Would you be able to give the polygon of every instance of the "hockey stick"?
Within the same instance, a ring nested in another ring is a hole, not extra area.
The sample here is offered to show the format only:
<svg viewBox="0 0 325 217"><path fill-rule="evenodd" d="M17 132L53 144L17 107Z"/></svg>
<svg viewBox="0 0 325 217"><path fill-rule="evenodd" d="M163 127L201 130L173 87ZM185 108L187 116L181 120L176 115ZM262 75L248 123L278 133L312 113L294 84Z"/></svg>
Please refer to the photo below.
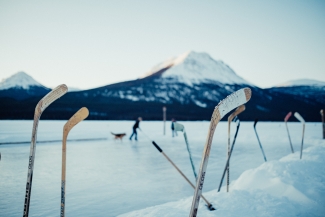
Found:
<svg viewBox="0 0 325 217"><path fill-rule="evenodd" d="M231 159L230 158L231 153L230 148L231 150L230 143L230 126L233 119L236 116L245 110L245 105L240 105L228 118L228 143L227 158ZM229 162L229 160L226 166L227 168L227 192L229 192ZM235 136L234 141L235 143L235 141L239 127L239 125L237 125L237 130Z"/></svg>
<svg viewBox="0 0 325 217"><path fill-rule="evenodd" d="M302 117L298 112L295 112L294 115L303 125L302 138L301 148L300 155L300 159L302 159L303 143L304 137L305 125L305 121Z"/></svg>
<svg viewBox="0 0 325 217"><path fill-rule="evenodd" d="M61 203L60 216L63 217L65 216L65 192L66 180L66 143L68 134L73 127L83 120L89 115L89 110L85 107L83 107L74 114L68 121L64 126L63 131L62 150L62 166L61 185Z"/></svg>
<svg viewBox="0 0 325 217"><path fill-rule="evenodd" d="M320 110L320 113L322 117L322 123L323 135L323 139L325 139L325 129L324 116L324 110L322 110L324 109Z"/></svg>
<svg viewBox="0 0 325 217"><path fill-rule="evenodd" d="M26 188L24 206L24 210L23 215L24 217L28 217L29 212L30 198L31 195L32 181L34 164L36 148L37 132L38 125L40 117L43 111L53 102L66 93L68 89L66 85L62 84L55 88L40 100L37 105L35 109L33 126L31 142L30 151L28 170Z"/></svg>
<svg viewBox="0 0 325 217"><path fill-rule="evenodd" d="M219 103L214 110L211 119L207 137L204 149L197 181L193 199L190 213L190 217L195 217L197 214L200 199L202 192L205 176L209 156L214 132L217 125L222 118L229 112L233 109L247 102L251 97L251 88L243 88L233 93Z"/></svg>
<svg viewBox="0 0 325 217"><path fill-rule="evenodd" d="M174 122L174 129L175 131L179 131L183 132L183 134L186 145L190 160L193 172L195 179L196 180L197 180L197 176L194 164L192 158L191 152L189 146L187 136L185 129L185 127L181 124Z"/></svg>
<svg viewBox="0 0 325 217"><path fill-rule="evenodd" d="M195 186L191 182L185 175L173 162L163 151L158 145L155 141L151 140L149 136L148 136L139 128L142 133L148 138L160 153L171 163L174 167L182 176L192 187L194 190L195 188ZM206 205L209 210L211 211L215 210L215 209L211 203L202 195L203 200L205 201L207 205Z"/></svg>
<svg viewBox="0 0 325 217"><path fill-rule="evenodd" d="M294 152L290 136L287 124L288 119L291 117L292 113L293 112L289 112L284 119L286 127L289 140L292 153L294 153Z"/></svg>
<svg viewBox="0 0 325 217"><path fill-rule="evenodd" d="M267 161L263 148L260 142L260 140L256 130L256 125L258 121L258 119L255 119L254 125L254 129L258 142L263 155L265 162Z"/></svg>
<svg viewBox="0 0 325 217"><path fill-rule="evenodd" d="M224 177L227 170L228 167L229 169L229 163L232 153L235 143L237 135L239 130L240 125L240 121L237 117L237 119L235 118L237 123L237 127L233 142L231 147L229 156L228 156L227 160L223 173L218 189L218 191L219 193L223 182Z"/></svg>

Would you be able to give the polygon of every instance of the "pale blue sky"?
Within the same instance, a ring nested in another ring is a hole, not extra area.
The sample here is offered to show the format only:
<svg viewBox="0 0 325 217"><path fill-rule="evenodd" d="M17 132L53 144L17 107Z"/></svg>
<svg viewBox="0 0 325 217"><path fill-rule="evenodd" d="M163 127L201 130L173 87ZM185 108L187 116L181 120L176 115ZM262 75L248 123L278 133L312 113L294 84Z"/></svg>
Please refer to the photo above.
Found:
<svg viewBox="0 0 325 217"><path fill-rule="evenodd" d="M125 1L121 0L111 1L18 1L0 0L0 79L7 77L19 71L24 71L46 86L53 87L64 82L69 86L83 88L92 88L120 81L136 79L155 65L164 60L190 50L209 53L214 59L221 60L233 68L238 75L260 87L269 87L293 79L307 78L325 81L325 1L301 0L286 0L196 1Z"/></svg>

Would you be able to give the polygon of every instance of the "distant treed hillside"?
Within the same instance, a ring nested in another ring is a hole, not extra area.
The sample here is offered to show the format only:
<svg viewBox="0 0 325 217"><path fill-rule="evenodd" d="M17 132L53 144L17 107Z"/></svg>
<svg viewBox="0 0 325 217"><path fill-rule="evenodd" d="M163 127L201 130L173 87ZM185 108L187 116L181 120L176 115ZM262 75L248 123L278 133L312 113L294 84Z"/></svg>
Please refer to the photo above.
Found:
<svg viewBox="0 0 325 217"><path fill-rule="evenodd" d="M68 93L64 96L49 106L42 115L42 119L61 119L65 120L70 118L79 108L86 106L90 111L90 116L86 119L95 120L133 120L140 116L147 120L162 120L162 107L167 106L167 119L175 118L178 120L210 120L214 106L208 106L204 108L196 105L195 103L183 104L176 102L170 104L157 102L135 101L111 97L93 96L88 92L88 97L81 96L87 92ZM302 100L293 99L291 95L279 93L271 94L266 90L256 88L252 88L253 91L251 100L246 105L246 111L240 115L240 119L244 121L252 121L256 118L265 121L283 121L285 115L290 111L297 111L308 121L320 121L320 116L319 112L323 105L319 103L315 103L311 106L307 104ZM0 112L0 119L33 119L34 109L41 97L34 97L29 99L20 101L8 98L0 98L1 104L5 105ZM215 106L219 103L216 101ZM293 117L290 121L294 121Z"/></svg>
<svg viewBox="0 0 325 217"><path fill-rule="evenodd" d="M175 58L170 59L159 64L148 72L145 77L136 80L117 83L89 90L70 92L49 106L42 115L42 119L68 119L81 107L86 106L90 112L88 119L95 120L133 120L140 116L145 120L162 120L162 107L166 105L168 119L174 118L178 120L210 120L213 111L220 101L233 92L241 88L248 87L252 88L252 98L246 105L246 111L239 115L242 121L252 121L257 118L263 121L282 121L288 112L298 112L308 121L320 121L320 109L325 109L325 87L322 82L307 80L292 81L281 86L267 89L262 89L248 82L239 76L227 65L221 61L214 60L206 53L187 52ZM39 100L50 90L37 82L25 73L18 73L0 83L0 100L1 106L0 119L33 119L34 109ZM291 121L296 120L291 117Z"/></svg>

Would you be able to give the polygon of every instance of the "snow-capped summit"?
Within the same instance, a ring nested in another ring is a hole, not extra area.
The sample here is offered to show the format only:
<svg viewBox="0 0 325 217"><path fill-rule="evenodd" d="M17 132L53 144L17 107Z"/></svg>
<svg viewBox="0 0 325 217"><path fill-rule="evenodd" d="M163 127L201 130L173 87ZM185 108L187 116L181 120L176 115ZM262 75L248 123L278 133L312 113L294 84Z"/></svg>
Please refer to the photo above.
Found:
<svg viewBox="0 0 325 217"><path fill-rule="evenodd" d="M191 51L181 54L179 57L171 58L161 63L154 67L146 73L144 77L150 76L160 72L161 74L161 78L169 78L177 80L177 81L191 85L191 84L204 83L212 83L217 82L225 84L247 84L252 86L252 84L248 82L239 76L227 65L221 61L217 61L211 58L209 54Z"/></svg>
<svg viewBox="0 0 325 217"><path fill-rule="evenodd" d="M44 86L35 80L30 76L24 72L19 72L6 79L3 79L0 83L0 97L6 97L13 98L17 100L21 100L26 99L30 97L37 97L46 95L50 90L50 89Z"/></svg>
<svg viewBox="0 0 325 217"><path fill-rule="evenodd" d="M24 72L19 72L15 74L8 78L7 78L0 82L0 90L4 90L12 88L26 89L26 90L30 88L32 86L36 86L45 88L45 87L30 76Z"/></svg>
<svg viewBox="0 0 325 217"><path fill-rule="evenodd" d="M325 86L325 82L323 81L314 80L310 79L296 79L298 80L294 80L288 81L284 83L278 85L275 87L284 87L301 86Z"/></svg>

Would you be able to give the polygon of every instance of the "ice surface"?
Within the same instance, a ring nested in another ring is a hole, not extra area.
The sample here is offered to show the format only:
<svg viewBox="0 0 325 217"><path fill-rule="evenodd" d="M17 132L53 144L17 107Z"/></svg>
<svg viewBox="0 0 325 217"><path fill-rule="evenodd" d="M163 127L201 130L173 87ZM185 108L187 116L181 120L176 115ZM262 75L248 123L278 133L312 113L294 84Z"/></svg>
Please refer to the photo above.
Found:
<svg viewBox="0 0 325 217"><path fill-rule="evenodd" d="M6 79L5 79L1 82L0 83L0 90L3 90L12 88L16 88L29 89L30 86L36 86L45 87L35 80L30 76L24 72L19 72L17 73Z"/></svg>
<svg viewBox="0 0 325 217"><path fill-rule="evenodd" d="M299 150L301 142L301 123L295 122L288 123L295 154L291 154L290 146L284 123L274 122L259 122L257 128L268 162L264 162L253 128L253 122L242 122L230 164L230 193L226 193L224 186L220 193L216 192L226 162L227 144L227 122L221 122L217 127L213 142L203 191L206 198L218 209L212 213L206 210L201 199L199 216L322 216L324 212L325 196L324 158L325 150L320 123L306 123L303 159L299 161ZM151 141L139 132L139 142L129 141L127 136L121 141L115 141L110 133L126 133L130 136L133 121L82 121L70 131L68 139L103 138L108 139L97 141L67 142L67 166L66 211L67 216L188 216L193 194L193 190L162 155L152 146ZM37 143L30 208L30 216L58 216L60 211L60 193L62 145L59 141L52 143ZM1 158L0 165L0 216L22 216L23 209L30 144L13 144L9 145L0 145ZM171 137L170 122L167 122L166 135L163 137L163 122L141 121L140 128L153 139L193 183L194 178L182 132L176 137ZM206 120L194 122L178 122L185 126L195 168L199 168L201 158L209 124ZM0 143L18 141L31 141L32 121L0 121ZM62 139L64 121L41 121L38 130L38 141ZM233 123L231 131L233 137L236 127Z"/></svg>

